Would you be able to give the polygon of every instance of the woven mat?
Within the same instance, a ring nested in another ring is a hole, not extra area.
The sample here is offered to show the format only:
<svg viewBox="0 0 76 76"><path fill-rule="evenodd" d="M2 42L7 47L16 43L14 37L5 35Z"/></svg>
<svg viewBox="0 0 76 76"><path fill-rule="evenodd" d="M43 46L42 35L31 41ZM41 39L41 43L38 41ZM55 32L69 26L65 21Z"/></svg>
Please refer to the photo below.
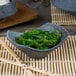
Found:
<svg viewBox="0 0 76 76"><path fill-rule="evenodd" d="M70 13L63 10L59 9L52 4L52 1L51 4L51 19L52 23L60 25L76 25L76 15L73 14L75 13Z"/></svg>
<svg viewBox="0 0 76 76"><path fill-rule="evenodd" d="M27 55L23 53L10 43L9 42L6 37L0 37L1 38L2 38L9 47L13 49L13 51L24 61L28 63L26 64L33 65L31 66L36 67L47 71L50 72L54 73L55 74L51 76L76 76L76 36L69 36L69 38L59 47L54 51L52 52L46 57L42 59L36 60L38 59L29 58ZM0 76L23 76L22 73L23 75L23 70L19 67L9 64L1 62L0 63ZM6 58L7 59L14 60L12 56L6 51L6 49L0 45L0 50L3 50L1 51L0 52L0 57ZM46 76L39 73L35 72L34 72L32 73L36 75L34 76Z"/></svg>

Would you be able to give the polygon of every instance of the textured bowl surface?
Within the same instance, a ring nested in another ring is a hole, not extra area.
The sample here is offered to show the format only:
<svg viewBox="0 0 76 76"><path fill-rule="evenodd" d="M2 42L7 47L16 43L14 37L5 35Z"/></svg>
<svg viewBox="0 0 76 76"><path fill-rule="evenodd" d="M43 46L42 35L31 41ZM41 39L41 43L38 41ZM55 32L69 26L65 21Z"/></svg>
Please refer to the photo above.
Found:
<svg viewBox="0 0 76 76"><path fill-rule="evenodd" d="M57 7L64 10L72 12L76 12L76 0L52 0L53 4Z"/></svg>
<svg viewBox="0 0 76 76"><path fill-rule="evenodd" d="M55 29L59 29L60 30L62 34L61 41L55 46L49 49L44 51L45 50L40 50L32 48L27 46L21 45L17 43L16 44L15 38L18 38L22 33L10 31L7 31L7 37L9 41L13 44L19 49L24 52L28 54L26 55L28 55L35 58L39 58L47 56L47 54L55 49L59 46L66 40L68 36L68 32L62 27L58 25L51 24L50 22L47 23L38 28L39 29L44 30L42 31L47 31L51 32L55 30Z"/></svg>
<svg viewBox="0 0 76 76"><path fill-rule="evenodd" d="M0 6L0 19L2 19L10 16L16 13L17 11L16 5L14 0L11 1L11 2L5 5Z"/></svg>

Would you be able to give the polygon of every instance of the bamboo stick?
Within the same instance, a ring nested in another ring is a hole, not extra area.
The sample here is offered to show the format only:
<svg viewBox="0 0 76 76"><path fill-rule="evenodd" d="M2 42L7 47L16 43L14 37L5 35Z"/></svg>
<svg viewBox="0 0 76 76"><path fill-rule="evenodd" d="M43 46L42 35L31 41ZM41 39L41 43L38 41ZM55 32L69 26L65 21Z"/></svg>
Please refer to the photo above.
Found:
<svg viewBox="0 0 76 76"><path fill-rule="evenodd" d="M5 47L6 50L15 58L18 63L21 63L18 57L13 51L13 50L8 47L4 41L0 39L0 44Z"/></svg>
<svg viewBox="0 0 76 76"><path fill-rule="evenodd" d="M49 72L47 72L43 70L41 70L37 68L35 68L31 66L25 66L25 64L20 64L14 61L8 60L9 59L0 58L0 61L12 64L18 66L22 67L23 69L32 70L37 72L42 73L46 75L51 75L49 76L53 75Z"/></svg>
<svg viewBox="0 0 76 76"><path fill-rule="evenodd" d="M17 62L14 62L6 60L3 59L4 62L5 60L8 64L9 63L16 65L16 63L19 67L20 66L25 69L27 65L25 63L21 63L24 61L20 60L20 59L13 51L13 50L8 47L4 41L0 39L0 44L5 47L8 52L15 58ZM32 70L37 72L42 73L46 75L50 75L51 76L53 74L50 72L48 72L44 70L41 70L37 68L31 67L33 66L28 66L27 69ZM1 60L2 60L2 59L1 59Z"/></svg>
<svg viewBox="0 0 76 76"><path fill-rule="evenodd" d="M22 67L22 65L14 61L2 58L0 58L0 61L12 64L18 66Z"/></svg>

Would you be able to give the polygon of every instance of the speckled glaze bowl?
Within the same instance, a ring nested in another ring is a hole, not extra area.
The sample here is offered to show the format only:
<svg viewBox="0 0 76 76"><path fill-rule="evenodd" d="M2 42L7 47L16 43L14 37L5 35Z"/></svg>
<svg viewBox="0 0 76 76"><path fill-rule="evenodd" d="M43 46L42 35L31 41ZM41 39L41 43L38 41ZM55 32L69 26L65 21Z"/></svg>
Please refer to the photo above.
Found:
<svg viewBox="0 0 76 76"><path fill-rule="evenodd" d="M41 58L47 56L51 51L55 51L53 50L55 49L61 45L67 38L68 36L68 32L66 31L67 30L62 27L58 25L52 24L49 22L45 24L38 28L39 29L45 31L49 31L50 33L54 31L56 29L60 30L62 34L62 36L60 42L55 46L46 50L41 50L37 49L27 46L21 45L17 43L16 43L15 39L17 38L22 34L24 34L19 32L9 31L7 33L7 37L9 41L13 44L19 49L31 57L36 58Z"/></svg>
<svg viewBox="0 0 76 76"><path fill-rule="evenodd" d="M54 5L59 8L66 11L72 12L76 12L76 0L51 0Z"/></svg>
<svg viewBox="0 0 76 76"><path fill-rule="evenodd" d="M0 6L0 19L3 19L12 15L16 13L17 12L16 3L14 0L11 0L11 2L5 5Z"/></svg>

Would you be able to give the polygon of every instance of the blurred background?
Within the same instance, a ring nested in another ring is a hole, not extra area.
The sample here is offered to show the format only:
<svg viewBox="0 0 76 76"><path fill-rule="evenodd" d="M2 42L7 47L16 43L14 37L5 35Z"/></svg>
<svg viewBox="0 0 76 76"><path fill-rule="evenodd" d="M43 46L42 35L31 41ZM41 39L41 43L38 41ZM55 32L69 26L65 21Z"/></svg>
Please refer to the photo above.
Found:
<svg viewBox="0 0 76 76"><path fill-rule="evenodd" d="M19 2L26 7L33 9L32 10L37 12L38 14L39 12L40 17L35 20L34 20L27 22L22 23L15 26L9 27L5 29L0 30L0 34L6 34L7 30L11 30L23 32L24 30L28 28L29 29L35 28L40 26L45 23L51 21L50 7L50 0L16 0L16 3Z"/></svg>

